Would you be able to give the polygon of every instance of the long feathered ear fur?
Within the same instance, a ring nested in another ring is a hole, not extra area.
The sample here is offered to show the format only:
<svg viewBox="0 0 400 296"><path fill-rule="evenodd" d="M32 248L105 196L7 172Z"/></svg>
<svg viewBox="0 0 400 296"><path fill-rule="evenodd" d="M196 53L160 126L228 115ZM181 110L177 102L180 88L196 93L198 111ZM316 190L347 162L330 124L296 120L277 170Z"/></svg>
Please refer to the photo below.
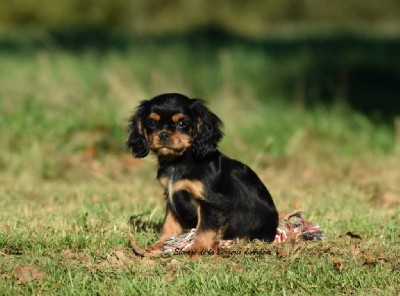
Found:
<svg viewBox="0 0 400 296"><path fill-rule="evenodd" d="M219 117L213 113L204 105L204 101L200 99L195 99L195 101L191 107L193 113L197 119L197 126L195 126L196 133L192 140L192 150L195 156L199 158L203 158L212 153L216 151L219 141L223 138L223 133L221 129L223 124Z"/></svg>
<svg viewBox="0 0 400 296"><path fill-rule="evenodd" d="M142 158L147 156L149 152L149 147L145 137L142 130L142 119L144 115L145 110L145 106L146 100L136 109L136 111L131 118L130 117L128 128L127 128L129 135L126 145L131 152L134 157L138 158Z"/></svg>

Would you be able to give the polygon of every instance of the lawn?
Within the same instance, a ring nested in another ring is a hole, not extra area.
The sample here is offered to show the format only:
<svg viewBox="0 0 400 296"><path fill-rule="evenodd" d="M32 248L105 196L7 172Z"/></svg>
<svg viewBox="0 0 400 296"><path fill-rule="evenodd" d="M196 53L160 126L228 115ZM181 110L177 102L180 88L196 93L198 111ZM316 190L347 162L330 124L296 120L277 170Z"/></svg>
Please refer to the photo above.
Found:
<svg viewBox="0 0 400 296"><path fill-rule="evenodd" d="M173 64L174 60L190 61L184 48L168 47L154 59L152 50L110 51L100 53L89 50L76 53L60 50L17 53L3 52L0 56L0 284L1 295L34 295L127 295L272 294L276 295L299 294L337 295L342 294L374 294L397 295L400 288L400 149L399 131L386 123L373 121L339 102L331 106L316 105L302 109L285 100L262 98L252 92L250 81L235 77L229 59L235 56L228 49L192 74L185 63ZM163 217L164 205L161 188L156 181L156 160L152 157L139 160L133 159L125 148L127 120L140 100L159 93L172 91L185 93L191 96L202 96L225 123L225 137L220 147L223 152L248 164L256 171L271 191L279 211L286 212L301 208L307 219L319 224L326 236L320 241L302 241L278 245L255 242L248 244L240 242L232 248L235 252L191 257L179 255L162 258L136 256L130 246L128 236L132 235L140 246L145 246L156 240ZM205 81L201 92L199 81Z"/></svg>

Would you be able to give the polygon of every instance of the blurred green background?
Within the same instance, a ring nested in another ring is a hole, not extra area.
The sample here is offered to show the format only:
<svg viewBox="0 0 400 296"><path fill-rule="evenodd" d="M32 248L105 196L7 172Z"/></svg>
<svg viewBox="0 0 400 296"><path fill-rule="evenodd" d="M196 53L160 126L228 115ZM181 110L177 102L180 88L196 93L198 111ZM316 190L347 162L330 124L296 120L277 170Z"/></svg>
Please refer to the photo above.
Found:
<svg viewBox="0 0 400 296"><path fill-rule="evenodd" d="M48 173L60 166L56 159L62 145L66 154L95 147L96 151L124 152L124 127L131 112L140 100L165 92L182 92L191 97L204 97L226 124L226 135L222 148L229 153L252 160L250 149L281 155L291 155L310 148L315 141L328 154L353 155L396 151L398 144L400 104L400 2L396 0L375 1L371 0L332 1L318 0L251 1L173 0L164 1L146 0L129 1L117 0L76 0L56 2L47 0L0 1L0 100L3 150L13 154L36 155L32 144L37 142L40 147L49 145L47 138L55 139L49 151L55 164L38 165ZM6 168L12 167L10 157L4 155L0 162ZM89 136L78 136L84 130ZM43 155L35 158L48 161Z"/></svg>
<svg viewBox="0 0 400 296"><path fill-rule="evenodd" d="M286 99L305 106L316 101L330 103L344 99L351 106L376 118L390 118L400 112L400 2L395 0L374 1L370 0L332 1L316 0L252 1L172 0L165 1L145 0L128 1L120 0L76 0L56 2L45 0L24 0L12 1L0 0L0 51L21 51L42 49L51 50L58 48L74 51L79 51L90 48L100 52L115 50L120 51L149 49L153 55L162 55L164 50L174 47L180 59L173 62L182 66L171 66L171 71L196 72L207 72L206 77L185 73L196 95L207 95L203 90L205 85L219 87L223 69L216 69L220 59L231 59L232 75L240 81L244 80L260 99L276 97Z"/></svg>

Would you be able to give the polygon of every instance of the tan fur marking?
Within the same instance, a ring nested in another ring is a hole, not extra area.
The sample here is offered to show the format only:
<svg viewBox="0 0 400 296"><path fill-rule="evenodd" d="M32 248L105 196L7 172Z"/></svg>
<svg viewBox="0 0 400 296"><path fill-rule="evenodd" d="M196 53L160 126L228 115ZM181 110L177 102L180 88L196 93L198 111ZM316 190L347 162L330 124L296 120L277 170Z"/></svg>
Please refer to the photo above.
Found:
<svg viewBox="0 0 400 296"><path fill-rule="evenodd" d="M202 231L201 228L202 219L201 212L201 207L198 203L196 210L197 210L197 214L198 222L196 228L196 232L195 239L193 245L189 247L187 251L193 252L208 251L215 251L217 246L217 240L222 237L221 232L221 230L210 230Z"/></svg>
<svg viewBox="0 0 400 296"><path fill-rule="evenodd" d="M198 203L196 204L195 202L194 206L196 207L197 215L197 222L196 229L199 229L201 220L201 209Z"/></svg>
<svg viewBox="0 0 400 296"><path fill-rule="evenodd" d="M178 133L180 132L173 132L170 137L171 146L175 148L186 148L190 146L191 144L192 139L189 135Z"/></svg>
<svg viewBox="0 0 400 296"><path fill-rule="evenodd" d="M160 115L154 112L152 112L151 114L150 112L149 118L150 118L156 121L159 121L161 117Z"/></svg>
<svg viewBox="0 0 400 296"><path fill-rule="evenodd" d="M177 219L170 209L168 207L165 220L161 234L160 239L160 241L170 237L178 236L182 232L182 228Z"/></svg>
<svg viewBox="0 0 400 296"><path fill-rule="evenodd" d="M147 132L142 123L142 122L141 118L138 123L138 129L139 133L143 135L148 143L149 140L148 137Z"/></svg>
<svg viewBox="0 0 400 296"><path fill-rule="evenodd" d="M155 132L149 135L148 140L149 145L151 150L157 154L164 155L178 156L183 154L186 150L191 144L191 136L187 135L176 132L171 133L169 141L165 147L160 143L159 134L161 132Z"/></svg>
<svg viewBox="0 0 400 296"><path fill-rule="evenodd" d="M143 133L142 130L143 126L142 125L142 121L140 118L138 121L138 126L137 127L139 132L142 133Z"/></svg>
<svg viewBox="0 0 400 296"><path fill-rule="evenodd" d="M197 132L200 132L202 124L201 120L202 119L198 118L196 126L197 130Z"/></svg>
<svg viewBox="0 0 400 296"><path fill-rule="evenodd" d="M165 240L170 237L175 237L181 234L183 230L175 216L170 208L167 208L167 211L164 223L159 240L157 241L152 245L146 248L147 251L150 252L157 250L161 250L163 247Z"/></svg>
<svg viewBox="0 0 400 296"><path fill-rule="evenodd" d="M190 248L189 251L206 251L215 250L216 248L216 241L218 237L218 232L214 230L200 231L197 228L195 239L193 244Z"/></svg>
<svg viewBox="0 0 400 296"><path fill-rule="evenodd" d="M162 177L158 179L160 180L159 181L162 186L164 189L167 188L168 184L168 178L166 177Z"/></svg>
<svg viewBox="0 0 400 296"><path fill-rule="evenodd" d="M138 130L140 134L144 134L144 129L142 124L142 120L140 119L139 118L138 125Z"/></svg>
<svg viewBox="0 0 400 296"><path fill-rule="evenodd" d="M204 186L202 182L194 180L183 179L178 181L177 181L173 184L172 191L174 193L178 191L186 191L190 193L194 198L199 199L205 201L207 201L205 194Z"/></svg>
<svg viewBox="0 0 400 296"><path fill-rule="evenodd" d="M176 113L178 114L174 114L172 117L173 122L177 122L182 119L184 118L184 114L182 113Z"/></svg>

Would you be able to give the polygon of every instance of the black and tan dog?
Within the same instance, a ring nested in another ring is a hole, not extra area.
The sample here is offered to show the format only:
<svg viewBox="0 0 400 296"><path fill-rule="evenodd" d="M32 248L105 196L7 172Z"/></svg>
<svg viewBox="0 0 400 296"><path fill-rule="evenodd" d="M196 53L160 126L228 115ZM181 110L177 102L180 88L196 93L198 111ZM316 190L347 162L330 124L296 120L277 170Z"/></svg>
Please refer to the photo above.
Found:
<svg viewBox="0 0 400 296"><path fill-rule="evenodd" d="M204 105L202 99L190 99L183 95L174 92L157 96L150 100L143 101L130 119L128 146L134 157L146 157L151 150L158 158L159 167L157 178L165 189L166 201L166 215L160 239L150 249L161 248L166 238L176 236L189 229L196 228L195 242L189 250L193 251L213 250L217 238L230 239L239 238L264 240L270 242L274 240L278 223L278 214L270 194L258 177L249 167L220 153L216 148L223 135L221 130L222 124L221 120Z"/></svg>

